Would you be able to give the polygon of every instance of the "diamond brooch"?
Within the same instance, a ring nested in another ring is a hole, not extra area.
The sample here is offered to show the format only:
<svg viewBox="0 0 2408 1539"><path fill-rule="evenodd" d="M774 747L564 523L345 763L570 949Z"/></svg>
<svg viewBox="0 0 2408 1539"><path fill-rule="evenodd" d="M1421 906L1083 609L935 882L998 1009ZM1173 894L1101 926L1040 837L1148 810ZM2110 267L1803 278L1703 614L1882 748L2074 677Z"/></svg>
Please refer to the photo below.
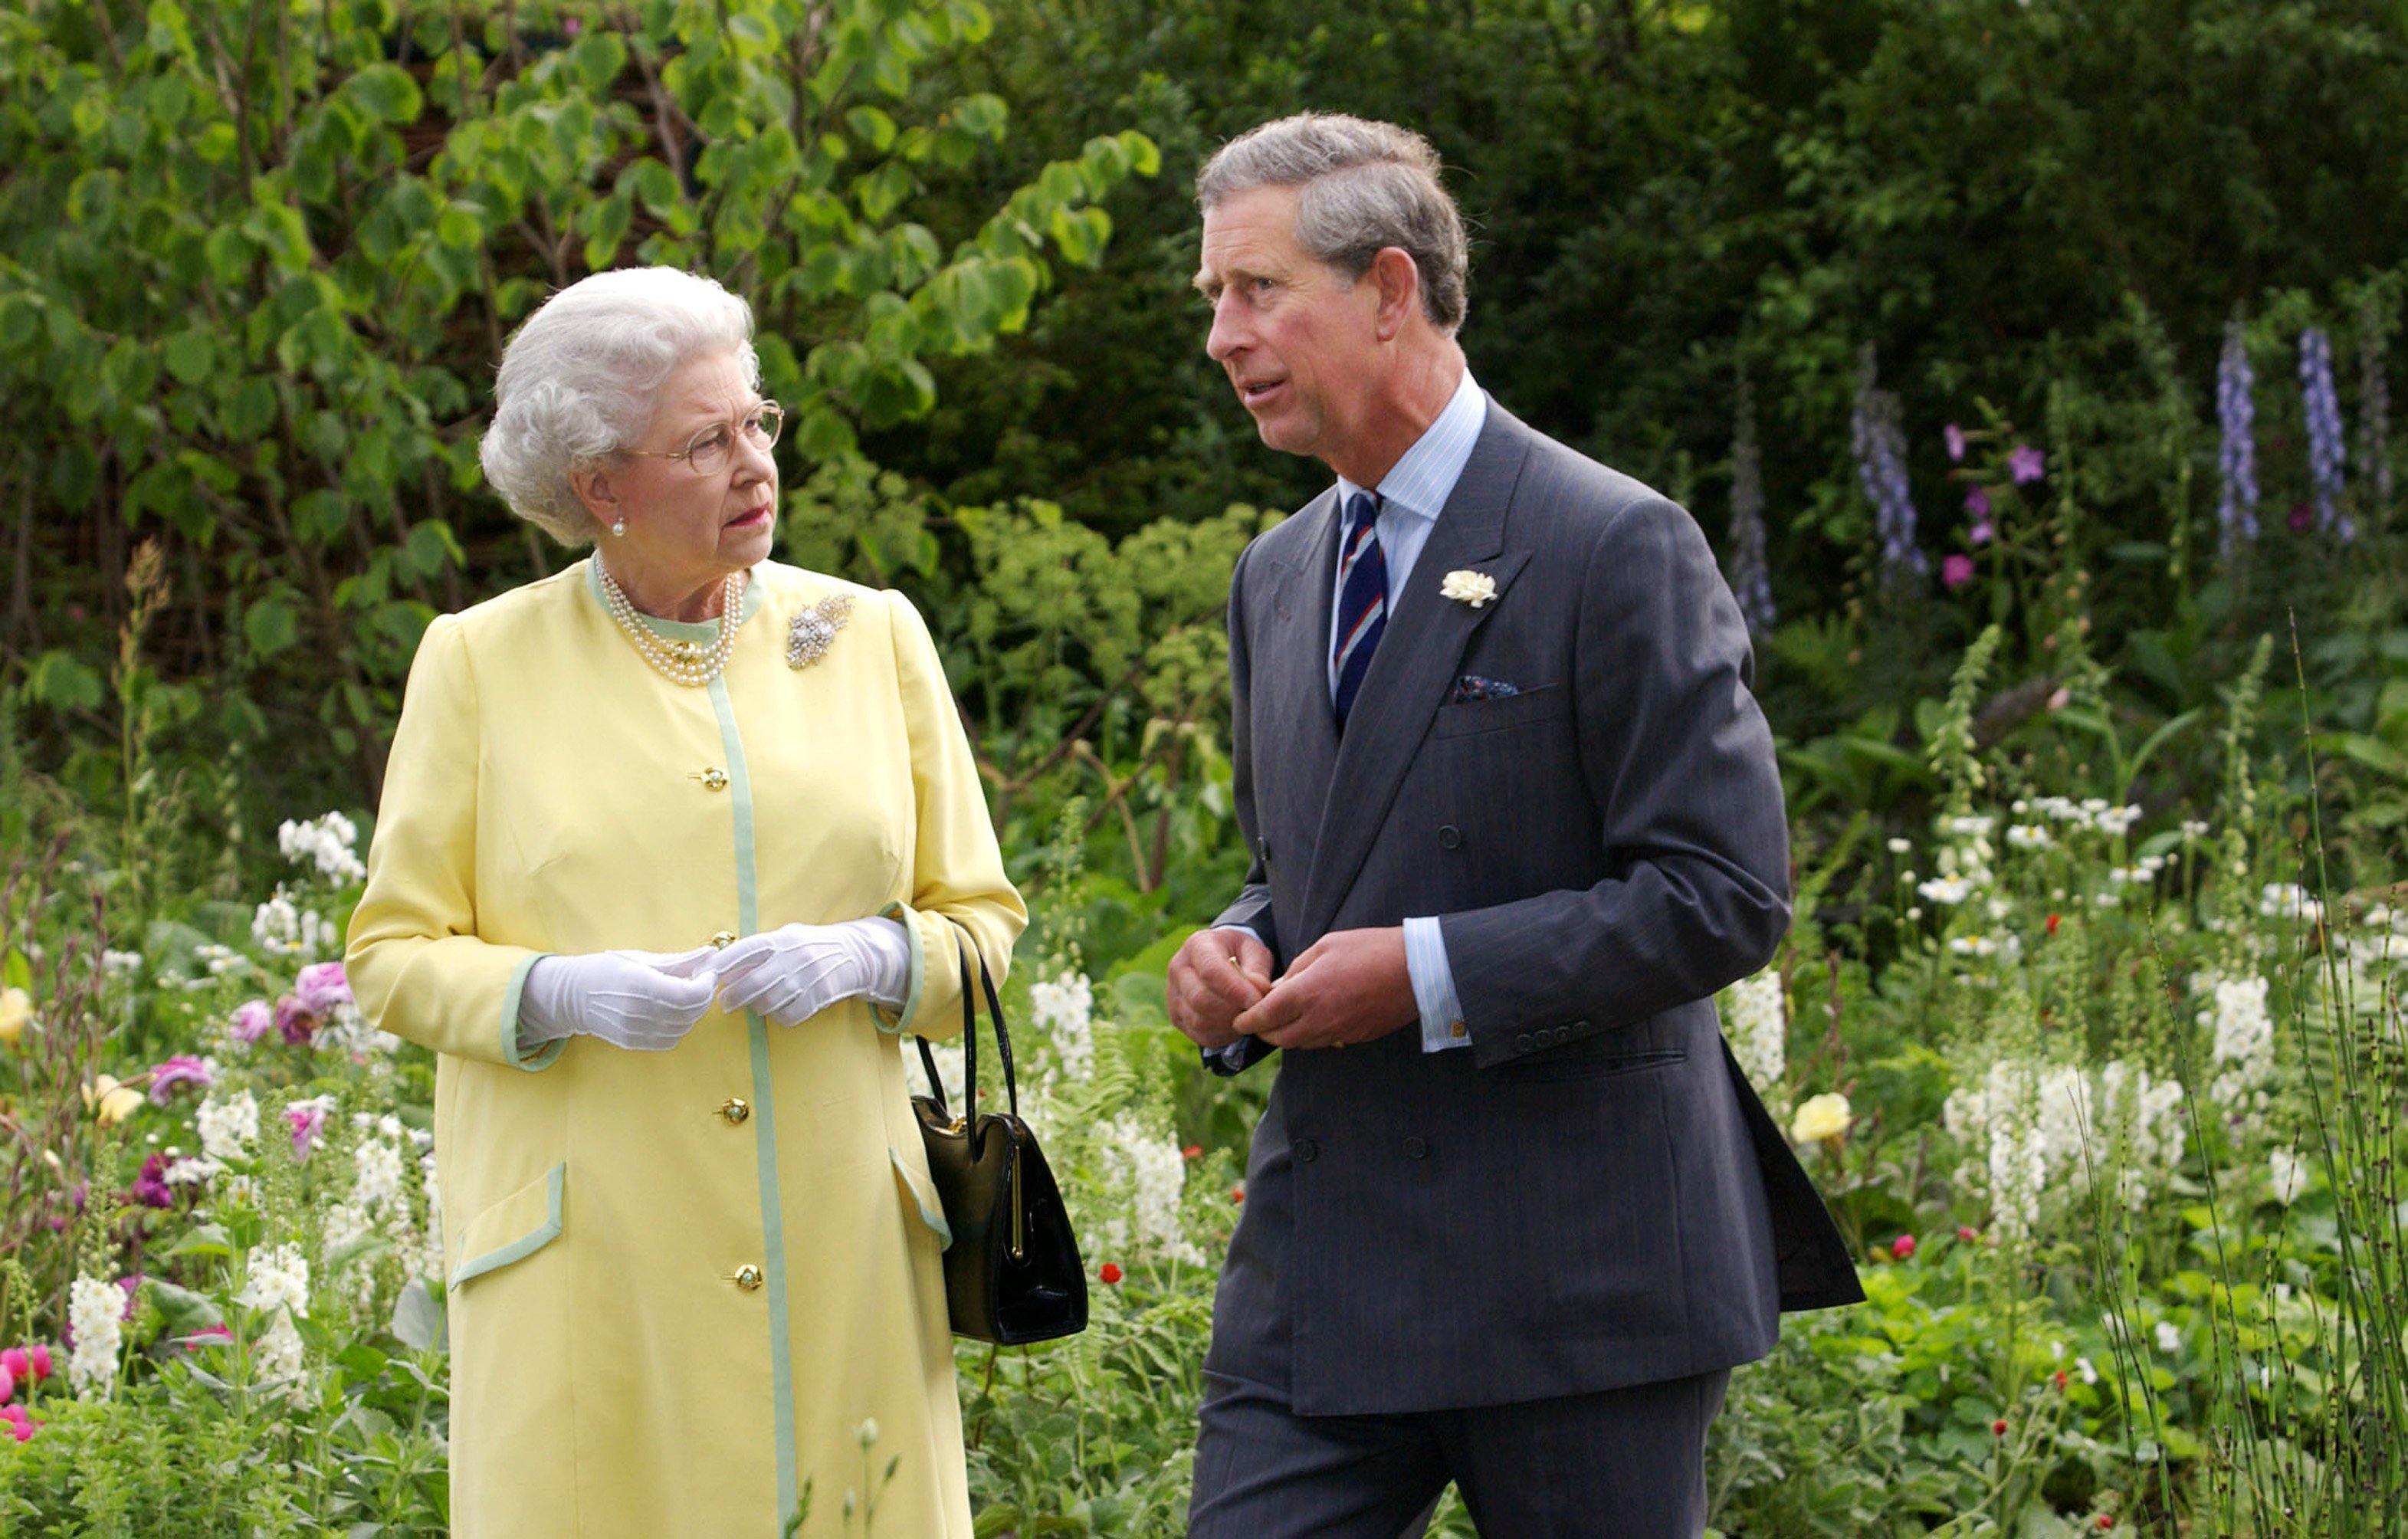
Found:
<svg viewBox="0 0 2408 1539"><path fill-rule="evenodd" d="M849 621L853 604L850 596L836 594L796 614L790 626L785 654L791 669L801 669L817 663L824 656L838 633Z"/></svg>

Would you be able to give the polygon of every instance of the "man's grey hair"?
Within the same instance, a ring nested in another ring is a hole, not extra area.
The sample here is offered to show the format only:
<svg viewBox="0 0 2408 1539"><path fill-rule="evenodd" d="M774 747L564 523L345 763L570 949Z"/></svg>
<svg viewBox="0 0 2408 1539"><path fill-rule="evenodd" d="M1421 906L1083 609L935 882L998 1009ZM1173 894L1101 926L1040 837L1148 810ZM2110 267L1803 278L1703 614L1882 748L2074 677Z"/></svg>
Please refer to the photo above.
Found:
<svg viewBox="0 0 2408 1539"><path fill-rule="evenodd" d="M499 367L493 421L479 448L485 477L517 512L566 546L592 541L596 525L573 489L570 474L590 467L644 436L662 383L684 362L700 354L725 352L737 356L751 388L758 390L760 372L750 306L714 280L666 266L595 273L558 292L528 319L508 344Z"/></svg>
<svg viewBox="0 0 2408 1539"><path fill-rule="evenodd" d="M1442 334L1454 335L1467 312L1468 243L1458 209L1440 182L1441 161L1423 136L1392 124L1340 115L1305 113L1265 123L1226 143L1202 168L1196 182L1198 207L1207 211L1231 196L1263 186L1299 187L1295 237L1309 254L1360 280L1381 249L1397 246L1412 257L1419 272L1425 314Z"/></svg>

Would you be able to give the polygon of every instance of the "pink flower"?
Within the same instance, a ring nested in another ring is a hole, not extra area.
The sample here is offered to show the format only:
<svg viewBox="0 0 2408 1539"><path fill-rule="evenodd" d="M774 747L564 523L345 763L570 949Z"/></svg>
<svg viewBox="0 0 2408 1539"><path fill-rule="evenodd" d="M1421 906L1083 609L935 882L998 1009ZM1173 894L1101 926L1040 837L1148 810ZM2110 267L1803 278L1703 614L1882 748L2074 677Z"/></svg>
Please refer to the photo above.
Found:
<svg viewBox="0 0 2408 1539"><path fill-rule="evenodd" d="M2042 452L2027 444L2018 444L2009 454L2008 462L2011 478L2016 485L2029 484L2042 480L2044 474L2044 457Z"/></svg>
<svg viewBox="0 0 2408 1539"><path fill-rule="evenodd" d="M275 1023L285 1043L294 1045L307 1045L320 1023L316 1014L305 1009L294 995L280 997L275 1010Z"/></svg>
<svg viewBox="0 0 2408 1539"><path fill-rule="evenodd" d="M37 1383L49 1376L51 1371L50 1356L48 1347L39 1345L29 1347L11 1347L0 1352L0 1369L4 1369L17 1380L29 1384Z"/></svg>
<svg viewBox="0 0 2408 1539"><path fill-rule="evenodd" d="M307 1158L323 1129L327 1114L323 1105L316 1102L300 1102L287 1107L281 1115L291 1128L294 1154L297 1158Z"/></svg>
<svg viewBox="0 0 2408 1539"><path fill-rule="evenodd" d="M1953 554L1944 557L1942 566L1942 576L1944 586L1952 590L1960 587L1973 580L1975 573L1974 564L1970 556L1960 554Z"/></svg>
<svg viewBox="0 0 2408 1539"><path fill-rule="evenodd" d="M1966 439L1963 432L1957 424L1952 423L1943 426L1943 439L1948 457L1952 462L1961 462L1966 453Z"/></svg>
<svg viewBox="0 0 2408 1539"><path fill-rule="evenodd" d="M314 1016L325 1017L337 1007L354 1002L340 961L329 961L302 968L295 980L295 996L300 1008Z"/></svg>
<svg viewBox="0 0 2408 1539"><path fill-rule="evenodd" d="M13 1400L17 1385L14 1374L4 1365L0 1365L0 1403Z"/></svg>
<svg viewBox="0 0 2408 1539"><path fill-rule="evenodd" d="M1992 506L1985 488L1975 486L1969 491L1964 500L1964 505L1969 514L1978 520L1986 519L1992 511Z"/></svg>
<svg viewBox="0 0 2408 1539"><path fill-rule="evenodd" d="M21 1444L31 1440L41 1423L33 1419L23 1406L11 1404L0 1407L0 1420L7 1424L14 1441Z"/></svg>
<svg viewBox="0 0 2408 1539"><path fill-rule="evenodd" d="M1995 532L1992 524L1985 519L1973 525L1969 533L1969 540L1976 547L1988 543L1994 537Z"/></svg>
<svg viewBox="0 0 2408 1539"><path fill-rule="evenodd" d="M155 1066L151 1072L151 1083L149 1095L152 1104L164 1106L169 1101L177 1086L186 1084L206 1091L214 1082L214 1075L199 1058L190 1056L176 1056Z"/></svg>
<svg viewBox="0 0 2408 1539"><path fill-rule="evenodd" d="M248 1044L257 1042L276 1022L271 1008L265 1000L252 1000L237 1007L234 1014L229 1033L237 1042Z"/></svg>
<svg viewBox="0 0 2408 1539"><path fill-rule="evenodd" d="M1915 1253L1916 1242L1913 1234L1900 1234L1894 1242L1891 1247L1891 1254L1896 1260L1903 1261L1909 1259Z"/></svg>
<svg viewBox="0 0 2408 1539"><path fill-rule="evenodd" d="M222 1323L204 1327L188 1335L175 1339L189 1351L196 1351L205 1345L219 1343L233 1343L234 1337L229 1328Z"/></svg>

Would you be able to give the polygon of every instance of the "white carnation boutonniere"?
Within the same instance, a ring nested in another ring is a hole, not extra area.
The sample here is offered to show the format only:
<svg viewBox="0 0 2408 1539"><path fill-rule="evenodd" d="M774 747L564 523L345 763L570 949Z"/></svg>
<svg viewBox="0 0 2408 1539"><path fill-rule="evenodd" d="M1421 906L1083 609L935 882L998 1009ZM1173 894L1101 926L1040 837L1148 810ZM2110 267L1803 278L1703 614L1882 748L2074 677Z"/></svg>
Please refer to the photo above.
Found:
<svg viewBox="0 0 2408 1539"><path fill-rule="evenodd" d="M1446 573L1440 591L1442 597L1463 603L1475 610L1482 609L1497 597L1497 585L1494 578L1484 573L1469 569L1457 569Z"/></svg>

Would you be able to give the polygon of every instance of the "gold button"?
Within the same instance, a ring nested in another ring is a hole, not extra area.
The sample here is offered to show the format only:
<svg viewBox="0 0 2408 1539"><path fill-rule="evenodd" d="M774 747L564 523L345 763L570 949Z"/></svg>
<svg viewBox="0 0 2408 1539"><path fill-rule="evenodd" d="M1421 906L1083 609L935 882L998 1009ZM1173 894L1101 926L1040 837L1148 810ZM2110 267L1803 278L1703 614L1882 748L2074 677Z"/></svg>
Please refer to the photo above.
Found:
<svg viewBox="0 0 2408 1539"><path fill-rule="evenodd" d="M738 938L733 931L723 930L713 934L710 939L709 943L715 948L723 949L733 944Z"/></svg>
<svg viewBox="0 0 2408 1539"><path fill-rule="evenodd" d="M731 1098L719 1109L719 1113L729 1125L739 1124L747 1120L750 1115L749 1103L741 1098Z"/></svg>
<svg viewBox="0 0 2408 1539"><path fill-rule="evenodd" d="M1456 1039L1460 1039L1468 1036L1468 1028L1465 1022L1458 1020L1452 1023L1449 1028L1450 1036Z"/></svg>
<svg viewBox="0 0 2408 1539"><path fill-rule="evenodd" d="M757 1290L763 1284L763 1274L760 1268L754 1265L748 1264L739 1268L735 1274L734 1281L738 1287L746 1291Z"/></svg>
<svg viewBox="0 0 2408 1539"><path fill-rule="evenodd" d="M731 782L725 770L717 767L710 767L700 772L695 778L699 779L706 789L714 792L724 790Z"/></svg>

